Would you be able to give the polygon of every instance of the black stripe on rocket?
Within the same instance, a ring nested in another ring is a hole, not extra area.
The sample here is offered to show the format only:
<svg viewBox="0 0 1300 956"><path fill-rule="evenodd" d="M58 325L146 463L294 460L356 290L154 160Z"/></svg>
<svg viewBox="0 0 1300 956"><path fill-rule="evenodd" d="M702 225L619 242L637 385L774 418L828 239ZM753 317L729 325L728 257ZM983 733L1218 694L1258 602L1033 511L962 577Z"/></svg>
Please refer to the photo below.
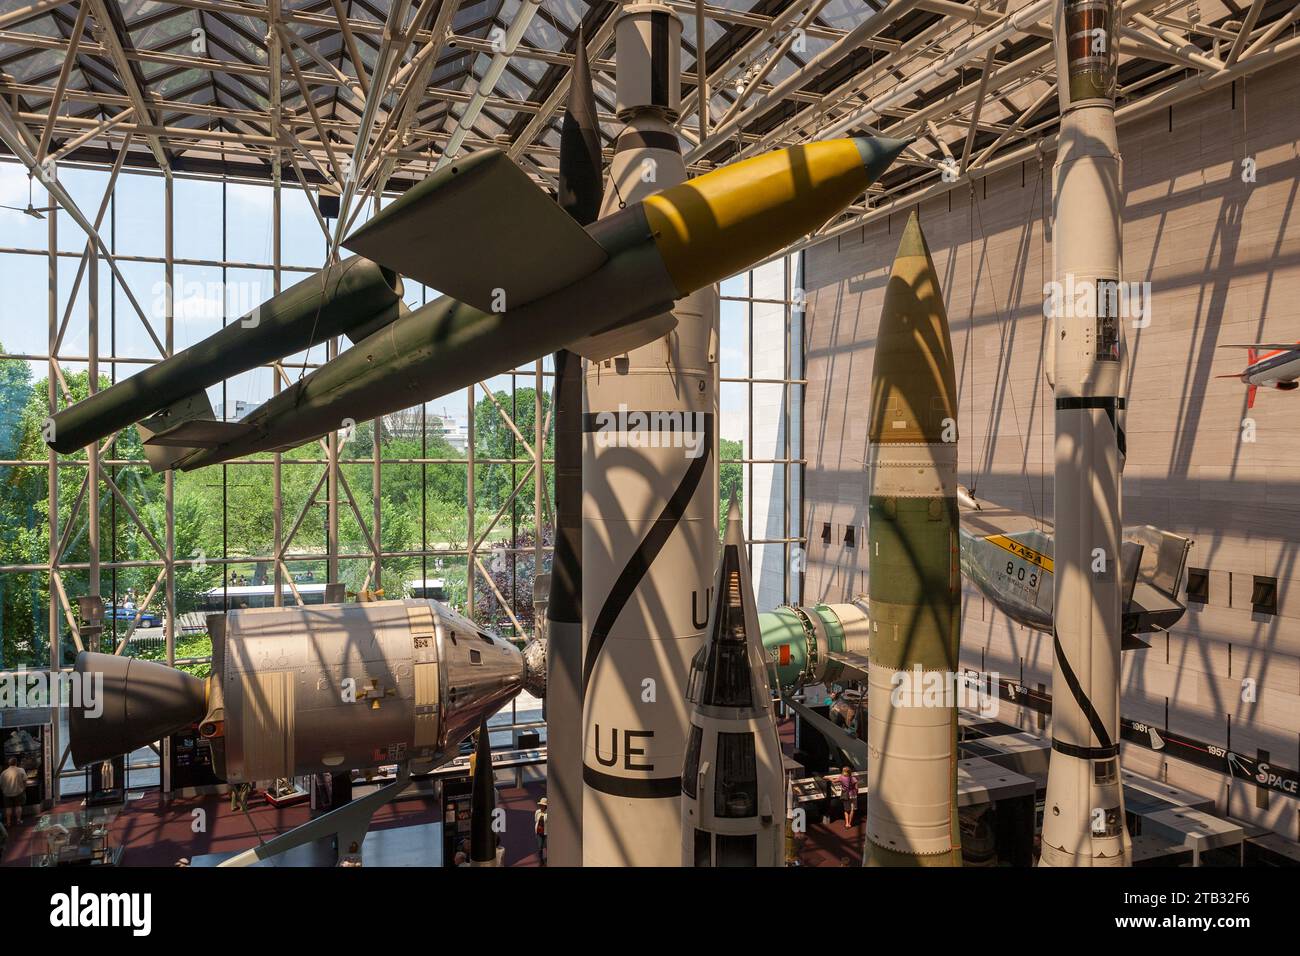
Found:
<svg viewBox="0 0 1300 956"><path fill-rule="evenodd" d="M650 14L651 37L650 43L651 61L650 80L651 78L650 105L657 106L668 106L669 68L669 31L668 12L654 12Z"/></svg>
<svg viewBox="0 0 1300 956"><path fill-rule="evenodd" d="M1094 397L1057 398L1056 403L1057 410L1094 409L1103 409L1116 433L1117 446L1121 457L1126 458L1126 436L1123 428L1118 425L1117 418L1117 411L1125 409L1127 403L1123 397Z"/></svg>
<svg viewBox="0 0 1300 956"><path fill-rule="evenodd" d="M1104 724L1091 701L1084 692L1064 653L1055 629L1053 629L1054 649L1064 679L1071 695L1085 716L1100 745L1100 750L1109 750L1114 746ZM1052 746L1056 749L1063 749L1054 738ZM1070 747L1074 745L1065 744L1064 747ZM1106 757L1114 754L1105 754Z"/></svg>
<svg viewBox="0 0 1300 956"><path fill-rule="evenodd" d="M710 462L712 449L713 417L712 413L701 413L704 421L703 453L692 460L680 483L623 569L602 605L593 627L584 662L582 680L582 696L585 703L590 678L608 635L638 585L678 525ZM598 430L598 414L587 414L583 427L588 431ZM653 421L654 412L644 412L648 420Z"/></svg>

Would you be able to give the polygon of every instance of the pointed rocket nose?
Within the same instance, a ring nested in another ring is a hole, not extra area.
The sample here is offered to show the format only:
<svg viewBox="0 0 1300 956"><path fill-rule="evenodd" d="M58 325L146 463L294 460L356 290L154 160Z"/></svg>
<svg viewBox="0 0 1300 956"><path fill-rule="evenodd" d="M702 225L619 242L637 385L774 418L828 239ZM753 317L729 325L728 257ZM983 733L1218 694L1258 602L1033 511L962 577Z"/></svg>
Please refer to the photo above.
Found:
<svg viewBox="0 0 1300 956"><path fill-rule="evenodd" d="M879 178L893 163L902 152L915 141L915 136L904 139L898 139L887 137L854 137L853 140L859 151L864 166L873 182Z"/></svg>
<svg viewBox="0 0 1300 956"><path fill-rule="evenodd" d="M477 863L492 862L496 855L496 844L492 827L495 804L494 773L492 764L490 739L486 720L480 724L474 762L471 797L471 836L470 859Z"/></svg>
<svg viewBox="0 0 1300 956"><path fill-rule="evenodd" d="M897 251L896 258L912 256L929 256L929 250L921 227L918 213L914 209L909 216Z"/></svg>
<svg viewBox="0 0 1300 956"><path fill-rule="evenodd" d="M732 493L729 504L724 541L725 544L734 544L743 546L743 527L739 502L736 493Z"/></svg>

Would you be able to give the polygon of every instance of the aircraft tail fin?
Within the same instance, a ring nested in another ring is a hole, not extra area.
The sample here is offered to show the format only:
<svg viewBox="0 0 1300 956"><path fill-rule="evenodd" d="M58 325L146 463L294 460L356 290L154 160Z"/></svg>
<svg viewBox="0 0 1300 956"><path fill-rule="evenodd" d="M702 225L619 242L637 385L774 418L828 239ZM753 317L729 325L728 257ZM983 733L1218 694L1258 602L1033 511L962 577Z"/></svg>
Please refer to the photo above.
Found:
<svg viewBox="0 0 1300 956"><path fill-rule="evenodd" d="M214 447L250 432L253 427L244 423L216 421L205 391L199 391L174 403L153 416L138 423L136 427L152 471L156 473L172 469L200 448Z"/></svg>
<svg viewBox="0 0 1300 956"><path fill-rule="evenodd" d="M414 187L349 236L343 246L484 312L504 312L551 294L594 272L608 257L604 249L499 149L487 149L449 163Z"/></svg>

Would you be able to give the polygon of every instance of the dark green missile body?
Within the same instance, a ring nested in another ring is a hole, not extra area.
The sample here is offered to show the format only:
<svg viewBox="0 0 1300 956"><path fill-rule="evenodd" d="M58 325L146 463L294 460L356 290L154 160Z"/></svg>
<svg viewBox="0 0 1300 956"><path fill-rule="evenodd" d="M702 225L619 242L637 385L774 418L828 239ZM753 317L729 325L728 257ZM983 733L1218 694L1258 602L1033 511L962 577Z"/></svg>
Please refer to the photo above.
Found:
<svg viewBox="0 0 1300 956"><path fill-rule="evenodd" d="M65 455L196 394L215 383L298 352L344 333L357 340L398 317L401 306L402 282L395 272L357 255L306 278L200 342L54 415L51 448Z"/></svg>

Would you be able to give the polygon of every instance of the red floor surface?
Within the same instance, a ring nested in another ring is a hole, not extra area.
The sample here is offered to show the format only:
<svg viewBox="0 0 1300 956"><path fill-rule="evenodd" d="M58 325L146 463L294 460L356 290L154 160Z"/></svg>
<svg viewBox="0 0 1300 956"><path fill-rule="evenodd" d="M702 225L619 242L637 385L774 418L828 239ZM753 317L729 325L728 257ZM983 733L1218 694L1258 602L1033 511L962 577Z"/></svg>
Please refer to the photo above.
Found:
<svg viewBox="0 0 1300 956"><path fill-rule="evenodd" d="M256 797L250 800L248 814L231 811L229 796L210 796L172 800L164 806L159 793L151 791L138 800L132 800L114 825L114 840L124 848L123 866L174 866L182 859L210 853L239 852L275 835L309 820L312 814L306 802L279 810ZM546 787L543 780L516 787L498 787L497 803L506 812L504 865L510 866L539 866L539 859L533 827L533 812ZM863 822L860 813L853 828L845 828L842 817L812 824L798 851L802 866L860 866ZM439 818L439 808L431 799L419 798L391 802L375 814L372 831L432 822ZM29 866L37 815L29 815L20 826L12 828L0 864L4 866ZM779 728L784 750L793 752L793 719L782 722ZM65 812L80 808L79 798L63 802L57 809ZM204 827L196 833L196 810L204 811Z"/></svg>

